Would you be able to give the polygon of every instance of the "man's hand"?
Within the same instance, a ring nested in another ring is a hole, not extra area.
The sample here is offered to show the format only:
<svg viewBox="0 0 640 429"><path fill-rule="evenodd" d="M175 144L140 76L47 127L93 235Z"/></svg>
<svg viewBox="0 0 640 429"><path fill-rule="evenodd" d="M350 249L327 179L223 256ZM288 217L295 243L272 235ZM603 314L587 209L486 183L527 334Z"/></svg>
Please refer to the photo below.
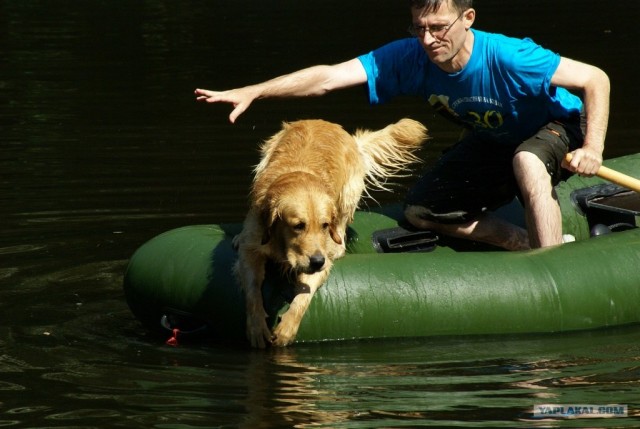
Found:
<svg viewBox="0 0 640 429"><path fill-rule="evenodd" d="M582 176L591 177L596 175L602 164L603 159L601 153L598 151L582 147L568 154L567 158L564 159L562 163L562 167L567 169Z"/></svg>
<svg viewBox="0 0 640 429"><path fill-rule="evenodd" d="M220 102L232 104L234 108L229 117L230 122L234 123L239 116L247 110L255 98L255 92L249 87L248 87L224 91L212 91L204 89L196 89L194 92L196 96L196 100L200 102L215 103Z"/></svg>

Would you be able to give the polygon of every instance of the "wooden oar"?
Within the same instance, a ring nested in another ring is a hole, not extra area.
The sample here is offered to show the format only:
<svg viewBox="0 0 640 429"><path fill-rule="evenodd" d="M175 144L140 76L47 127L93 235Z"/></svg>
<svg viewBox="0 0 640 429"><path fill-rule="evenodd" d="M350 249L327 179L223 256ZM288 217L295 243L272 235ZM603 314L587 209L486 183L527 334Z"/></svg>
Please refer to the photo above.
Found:
<svg viewBox="0 0 640 429"><path fill-rule="evenodd" d="M616 184L620 185L636 192L640 192L640 180L604 166L601 166L596 174L599 177ZM570 162L572 158L572 153L567 153L565 158L567 162Z"/></svg>

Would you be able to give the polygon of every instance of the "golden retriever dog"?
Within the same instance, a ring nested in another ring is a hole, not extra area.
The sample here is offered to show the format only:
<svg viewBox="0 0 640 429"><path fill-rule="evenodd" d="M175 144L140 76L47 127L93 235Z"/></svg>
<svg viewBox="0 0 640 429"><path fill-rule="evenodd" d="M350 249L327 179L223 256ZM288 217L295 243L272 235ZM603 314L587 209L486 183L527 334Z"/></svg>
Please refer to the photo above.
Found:
<svg viewBox="0 0 640 429"><path fill-rule="evenodd" d="M376 188L385 189L385 179L396 176L409 164L418 160L415 153L427 136L427 129L420 123L410 119L403 119L378 131L357 131L352 136L339 125L321 120L304 120L283 124L282 129L261 146L261 161L256 167L250 198L250 209L245 219L241 233L234 238L234 246L238 251L238 259L234 270L246 299L246 332L252 347L263 348L268 344L284 346L294 341L300 323L315 292L326 280L334 260L344 255L346 242L346 229L353 217L367 182ZM261 290L267 260L273 261L294 276L296 296L272 333L267 325Z"/></svg>

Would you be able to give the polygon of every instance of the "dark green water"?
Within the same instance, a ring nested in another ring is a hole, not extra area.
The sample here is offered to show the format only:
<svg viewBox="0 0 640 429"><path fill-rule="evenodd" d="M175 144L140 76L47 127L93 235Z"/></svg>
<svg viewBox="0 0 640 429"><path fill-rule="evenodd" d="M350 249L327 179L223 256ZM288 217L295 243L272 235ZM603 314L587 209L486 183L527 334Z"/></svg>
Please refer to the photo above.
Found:
<svg viewBox="0 0 640 429"><path fill-rule="evenodd" d="M230 107L197 105L192 94L194 87L222 89L261 80L312 64L339 62L405 34L409 16L405 3L382 1L275 2L98 0L4 0L0 8L0 427L132 428L485 426L490 427L615 427L640 425L640 327L561 335L512 337L450 338L298 345L285 350L258 352L212 344L194 344L173 348L148 335L131 316L122 294L122 275L128 258L139 245L160 232L182 225L240 220L244 212L252 165L257 161L257 143L272 134L283 120L318 117L342 123L348 129L383 126L406 115L427 123L434 138L424 157L428 163L458 133L415 101L403 99L377 109L369 107L360 88L311 100L257 102L233 127L226 122ZM531 38L565 55L599 65L610 74L613 89L606 158L640 150L639 63L635 58L640 2L624 0L611 4L590 0L515 2L477 1L477 28ZM604 420L541 420L532 418L533 405L548 403L628 404L630 417ZM401 199L402 186L396 195L379 195L379 201Z"/></svg>

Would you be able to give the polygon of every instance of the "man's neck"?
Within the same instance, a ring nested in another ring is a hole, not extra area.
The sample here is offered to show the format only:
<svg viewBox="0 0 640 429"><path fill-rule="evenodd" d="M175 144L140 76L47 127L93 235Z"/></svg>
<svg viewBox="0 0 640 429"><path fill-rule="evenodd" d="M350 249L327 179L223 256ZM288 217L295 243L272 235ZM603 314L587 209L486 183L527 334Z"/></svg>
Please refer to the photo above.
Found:
<svg viewBox="0 0 640 429"><path fill-rule="evenodd" d="M447 63L439 65L441 69L448 73L455 73L461 71L468 63L471 57L474 45L475 36L473 32L469 29L467 33L465 41L461 47L455 55Z"/></svg>

